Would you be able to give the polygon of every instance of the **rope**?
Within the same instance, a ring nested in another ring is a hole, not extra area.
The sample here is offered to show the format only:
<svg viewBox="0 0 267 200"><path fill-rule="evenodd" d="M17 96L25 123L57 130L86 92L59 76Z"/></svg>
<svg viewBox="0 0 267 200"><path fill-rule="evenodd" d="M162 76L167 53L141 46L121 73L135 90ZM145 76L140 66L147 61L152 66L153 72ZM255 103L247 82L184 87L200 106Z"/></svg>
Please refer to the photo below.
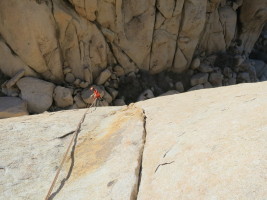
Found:
<svg viewBox="0 0 267 200"><path fill-rule="evenodd" d="M78 134L81 126L84 121L86 115L89 109L94 106L97 101L97 99L95 99L91 106L88 108L87 108L80 121L74 133L73 132L73 136L66 151L59 167L55 176L48 192L46 196L45 200L49 200L49 198L52 192L56 182L61 170L66 159L70 149L74 140Z"/></svg>

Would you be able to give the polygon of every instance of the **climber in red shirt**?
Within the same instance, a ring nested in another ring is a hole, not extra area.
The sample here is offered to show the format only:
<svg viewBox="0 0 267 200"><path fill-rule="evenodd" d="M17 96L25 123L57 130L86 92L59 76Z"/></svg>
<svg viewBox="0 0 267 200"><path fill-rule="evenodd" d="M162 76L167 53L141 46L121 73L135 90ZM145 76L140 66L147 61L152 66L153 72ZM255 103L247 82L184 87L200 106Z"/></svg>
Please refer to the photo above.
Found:
<svg viewBox="0 0 267 200"><path fill-rule="evenodd" d="M90 90L94 92L93 93L91 96L95 97L93 98L97 100L103 101L103 97L102 99L101 95L98 90L93 87L91 87Z"/></svg>

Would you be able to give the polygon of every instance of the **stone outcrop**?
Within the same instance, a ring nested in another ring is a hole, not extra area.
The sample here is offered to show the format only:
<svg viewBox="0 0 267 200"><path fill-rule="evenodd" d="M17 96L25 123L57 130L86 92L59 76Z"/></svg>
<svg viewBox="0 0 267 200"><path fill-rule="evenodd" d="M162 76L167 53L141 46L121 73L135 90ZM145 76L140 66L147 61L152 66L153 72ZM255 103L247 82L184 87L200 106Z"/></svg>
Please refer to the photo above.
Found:
<svg viewBox="0 0 267 200"><path fill-rule="evenodd" d="M146 116L146 140L143 157L141 179L138 200L161 199L248 199L263 199L267 197L266 184L266 164L267 153L266 148L267 134L266 125L267 121L266 114L266 82L256 84L246 84L230 87L197 91L183 94L152 99L136 104L144 109Z"/></svg>
<svg viewBox="0 0 267 200"><path fill-rule="evenodd" d="M0 97L0 119L6 118L15 117L26 115L28 115L27 107L27 103L19 98L15 97Z"/></svg>
<svg viewBox="0 0 267 200"><path fill-rule="evenodd" d="M267 83L245 84L227 87L197 91L175 95L156 98L121 107L92 108L88 112L70 154L68 155L52 194L51 199L92 199L96 200L111 199L131 200L192 199L263 199L267 197L266 167L267 149L266 151L267 131L266 126L267 122L266 97ZM64 153L85 110L64 111L0 120L0 141L4 141L0 147L0 193L2 199L44 199L47 193Z"/></svg>
<svg viewBox="0 0 267 200"><path fill-rule="evenodd" d="M129 103L137 100L144 91L151 90L154 96L159 96L166 92L173 90L183 91L228 85L247 82L255 82L264 80L265 75L258 76L254 65L249 63L249 55L259 37L261 45L266 46L265 32L263 28L267 21L266 0L158 0L116 0L33 0L29 1L4 0L0 1L0 72L12 79L3 85L2 93L8 96L22 96L15 83L22 77L33 77L74 90L71 99L78 95L83 96L82 91L93 85L99 85L104 92L105 105L115 105L116 98ZM159 77L157 88L151 86L155 83L150 83L141 76L144 71L152 75L168 72L179 74L171 79ZM60 105L55 100L49 107L45 106L46 110L56 110L68 106ZM129 86L122 85L133 80L132 86L141 88L122 91ZM261 51L265 52L267 48L261 48L260 52L254 50L253 54L261 55ZM70 108L84 107L84 103L76 99L79 105ZM260 59L256 57L254 59L266 61L266 53ZM181 82L182 86L175 87L176 82ZM201 73L205 73L205 77L198 77ZM131 91L133 95L123 94ZM29 106L30 112L36 112ZM133 96L129 101L126 96ZM226 67L231 69L227 73ZM162 79L166 83L159 83ZM141 96L139 99L148 99ZM92 102L88 99L83 101ZM227 75L223 75L225 70Z"/></svg>
<svg viewBox="0 0 267 200"><path fill-rule="evenodd" d="M65 69L70 69L73 77L92 84L98 77L100 72L111 66L121 65L125 73L133 72L137 69L147 70L154 74L166 70L171 70L179 73L188 69L194 57L204 52L208 54L225 51L232 45L234 41L240 40L240 51L250 53L260 34L267 17L265 8L267 4L266 0L240 0L236 1L224 0L203 1L195 0L148 0L124 1L84 0L80 1L74 0L67 1L59 0L47 1L43 0L29 1L3 0L0 4L1 19L0 24L0 68L7 76L13 76L19 69L25 69L25 76L40 76L45 79L55 82L63 82Z"/></svg>
<svg viewBox="0 0 267 200"><path fill-rule="evenodd" d="M145 134L144 127L144 117L142 109L133 107L115 107L107 109L92 109L89 111L79 134L79 138L75 140L75 145L62 170L53 194L54 199L135 199L137 194L138 179ZM78 111L65 111L52 114L47 113L41 115L29 116L22 119L27 121L26 125L18 118L13 118L12 125L6 120L1 120L1 133L6 133L0 136L1 140L5 141L0 148L1 159L0 170L1 175L0 184L1 198L10 199L44 199L56 172L63 155L72 136L71 134L80 120L85 110ZM76 188L74 193L72 188ZM17 141L20 141L17 146ZM12 132L7 133L8 130Z"/></svg>
<svg viewBox="0 0 267 200"><path fill-rule="evenodd" d="M18 87L21 91L21 98L27 102L29 112L34 113L41 113L45 111L52 105L53 99L53 93L55 86L53 83L48 82L38 79L30 77L25 77L21 79L16 83Z"/></svg>

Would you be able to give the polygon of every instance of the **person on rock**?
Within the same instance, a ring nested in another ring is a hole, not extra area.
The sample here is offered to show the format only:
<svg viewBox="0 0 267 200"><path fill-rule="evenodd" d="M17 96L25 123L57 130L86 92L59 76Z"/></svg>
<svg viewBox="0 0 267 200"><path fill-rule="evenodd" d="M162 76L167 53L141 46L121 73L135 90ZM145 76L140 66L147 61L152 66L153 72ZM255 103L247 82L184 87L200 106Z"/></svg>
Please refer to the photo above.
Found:
<svg viewBox="0 0 267 200"><path fill-rule="evenodd" d="M91 87L90 90L93 91L93 94L90 96L94 98L94 100L99 101L97 100L103 101L103 97L102 99L101 95L98 90L93 87Z"/></svg>

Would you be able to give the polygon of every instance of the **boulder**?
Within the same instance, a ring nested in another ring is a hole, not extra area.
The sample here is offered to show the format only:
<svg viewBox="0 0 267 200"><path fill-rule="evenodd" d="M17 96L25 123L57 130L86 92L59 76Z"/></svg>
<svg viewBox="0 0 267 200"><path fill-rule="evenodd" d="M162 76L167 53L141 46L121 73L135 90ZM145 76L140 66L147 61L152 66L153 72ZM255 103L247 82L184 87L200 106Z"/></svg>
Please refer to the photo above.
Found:
<svg viewBox="0 0 267 200"><path fill-rule="evenodd" d="M148 89L146 90L142 93L139 95L141 96L139 96L137 101L142 101L152 98L154 98L154 94L153 94L152 90Z"/></svg>
<svg viewBox="0 0 267 200"><path fill-rule="evenodd" d="M108 105L109 104L112 102L113 98L109 93L110 92L107 92L103 87L104 92L103 99L107 101Z"/></svg>
<svg viewBox="0 0 267 200"><path fill-rule="evenodd" d="M89 89L84 89L81 94L81 96L84 102L88 104L92 104L94 101L94 97L92 96L93 92ZM103 99L104 98L109 104L112 100L112 98L108 92L106 92L104 87L102 86L93 85L92 88L93 86L96 90L97 89ZM107 102L102 102L102 104L106 106L108 105Z"/></svg>
<svg viewBox="0 0 267 200"><path fill-rule="evenodd" d="M19 98L13 97L0 97L0 119L8 118L12 117L16 117L26 115L28 115L27 107L27 103Z"/></svg>
<svg viewBox="0 0 267 200"><path fill-rule="evenodd" d="M118 77L125 75L124 69L119 65L116 65L113 69L115 73Z"/></svg>
<svg viewBox="0 0 267 200"><path fill-rule="evenodd" d="M193 69L194 70L199 68L200 66L200 64L201 62L199 58L195 58L195 60L194 58L191 64L191 69Z"/></svg>
<svg viewBox="0 0 267 200"><path fill-rule="evenodd" d="M116 90L112 88L108 87L106 88L109 93L112 97L112 99L116 99L116 97L117 97L119 92Z"/></svg>
<svg viewBox="0 0 267 200"><path fill-rule="evenodd" d="M254 65L256 72L258 78L261 79L262 76L266 76L267 74L267 66L263 61L257 60L253 60L255 64Z"/></svg>
<svg viewBox="0 0 267 200"><path fill-rule="evenodd" d="M78 87L79 85L80 87L81 81L80 79L76 79L73 83L74 85Z"/></svg>
<svg viewBox="0 0 267 200"><path fill-rule="evenodd" d="M101 73L97 79L96 82L97 85L101 85L105 83L110 77L112 74L110 71L110 70L107 69L102 72Z"/></svg>
<svg viewBox="0 0 267 200"><path fill-rule="evenodd" d="M239 81L240 82L244 82L248 83L251 82L249 73L247 72L243 72L239 73L237 78Z"/></svg>
<svg viewBox="0 0 267 200"><path fill-rule="evenodd" d="M216 87L221 86L222 86L223 75L221 73L217 72L212 72L214 73L211 73L209 77L209 81L212 85Z"/></svg>
<svg viewBox="0 0 267 200"><path fill-rule="evenodd" d="M69 83L73 83L75 80L75 78L73 74L69 72L69 74L68 72L65 76L65 81Z"/></svg>
<svg viewBox="0 0 267 200"><path fill-rule="evenodd" d="M204 63L200 65L198 69L199 71L204 73L208 73L213 71L213 68L210 66Z"/></svg>
<svg viewBox="0 0 267 200"><path fill-rule="evenodd" d="M240 66L245 60L245 58L243 56L239 55L238 55L234 57L234 63L236 67Z"/></svg>
<svg viewBox="0 0 267 200"><path fill-rule="evenodd" d="M71 89L59 86L57 86L54 90L54 95L53 93L54 100L56 104L56 106L63 108L66 107L73 105L73 98L72 96L73 90Z"/></svg>
<svg viewBox="0 0 267 200"><path fill-rule="evenodd" d="M53 99L53 93L55 86L53 83L44 81L36 78L28 77L24 77L17 82L17 85L21 92L21 98L27 102L28 107L28 111L31 113L41 113L47 110L52 105Z"/></svg>
<svg viewBox="0 0 267 200"><path fill-rule="evenodd" d="M78 85L82 88L86 88L90 85L89 82L85 82L83 81Z"/></svg>
<svg viewBox="0 0 267 200"><path fill-rule="evenodd" d="M202 84L208 81L209 75L208 73L200 73L196 74L192 76L190 81L191 85L192 86L193 86L197 85Z"/></svg>
<svg viewBox="0 0 267 200"><path fill-rule="evenodd" d="M233 77L229 79L229 82L228 80L229 85L235 85L237 82L236 78Z"/></svg>
<svg viewBox="0 0 267 200"><path fill-rule="evenodd" d="M231 78L232 77L232 73L233 73L232 69L228 67L225 67L223 70L224 77L225 75L227 78Z"/></svg>
<svg viewBox="0 0 267 200"><path fill-rule="evenodd" d="M93 93L90 89L84 89L81 94L82 99L85 103L90 104L92 104L94 102L94 98L92 97Z"/></svg>
<svg viewBox="0 0 267 200"><path fill-rule="evenodd" d="M184 87L182 82L176 82L175 84L175 88L178 92L182 93L180 92L184 92Z"/></svg>
<svg viewBox="0 0 267 200"><path fill-rule="evenodd" d="M76 104L78 108L85 108L86 106L86 104L83 100L80 94L77 94L74 98L75 104Z"/></svg>

